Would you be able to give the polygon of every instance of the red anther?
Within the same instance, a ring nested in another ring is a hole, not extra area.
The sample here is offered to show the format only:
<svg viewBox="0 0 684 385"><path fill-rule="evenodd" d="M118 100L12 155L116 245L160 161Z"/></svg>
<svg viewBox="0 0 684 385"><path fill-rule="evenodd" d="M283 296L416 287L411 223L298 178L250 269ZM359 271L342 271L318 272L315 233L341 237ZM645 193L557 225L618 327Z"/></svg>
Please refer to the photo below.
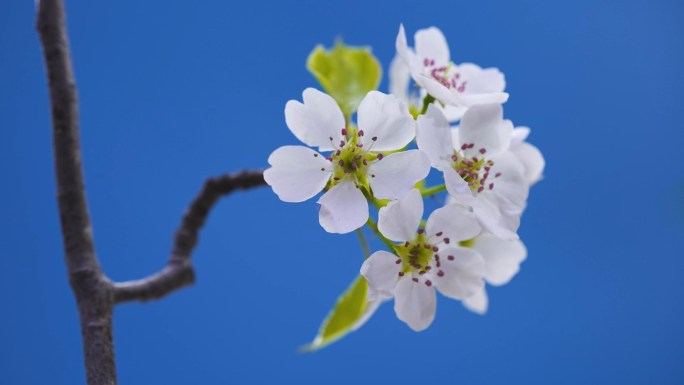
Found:
<svg viewBox="0 0 684 385"><path fill-rule="evenodd" d="M342 128L341 133L344 137L345 136L347 135L347 131L346 128Z"/></svg>
<svg viewBox="0 0 684 385"><path fill-rule="evenodd" d="M339 167L340 166L344 166L344 162L341 158L338 162Z"/></svg>
<svg viewBox="0 0 684 385"><path fill-rule="evenodd" d="M437 273L437 276L442 277L444 276L444 272L441 270L440 269Z"/></svg>
<svg viewBox="0 0 684 385"><path fill-rule="evenodd" d="M494 183L490 183L489 186L489 190L492 190L494 186Z"/></svg>
<svg viewBox="0 0 684 385"><path fill-rule="evenodd" d="M400 264L402 262L401 259L397 259L395 262L395 264Z"/></svg>
<svg viewBox="0 0 684 385"><path fill-rule="evenodd" d="M339 147L344 147L345 143L346 142L342 140L341 142L340 140L340 144Z"/></svg>
<svg viewBox="0 0 684 385"><path fill-rule="evenodd" d="M498 171L495 175L496 178L500 177L502 174L499 172Z"/></svg>
<svg viewBox="0 0 684 385"><path fill-rule="evenodd" d="M430 287L431 285L432 287L432 282L430 280L426 280L425 282L426 286Z"/></svg>
<svg viewBox="0 0 684 385"><path fill-rule="evenodd" d="M484 148L480 148L479 151L480 154L484 154L486 153L486 149Z"/></svg>
<svg viewBox="0 0 684 385"><path fill-rule="evenodd" d="M416 277L412 278L412 281L417 282L419 282L418 278L414 278Z"/></svg>
<svg viewBox="0 0 684 385"><path fill-rule="evenodd" d="M449 255L447 258L449 259L447 260L453 261L455 259L453 255Z"/></svg>
<svg viewBox="0 0 684 385"><path fill-rule="evenodd" d="M438 237L442 235L443 233L441 230L439 233L438 231L435 235Z"/></svg>
<svg viewBox="0 0 684 385"><path fill-rule="evenodd" d="M404 276L404 272L399 272L398 275L399 277L403 277Z"/></svg>
<svg viewBox="0 0 684 385"><path fill-rule="evenodd" d="M479 193L483 191L484 189L484 187L482 186L480 186L477 191Z"/></svg>
<svg viewBox="0 0 684 385"><path fill-rule="evenodd" d="M384 155L382 154L377 154L377 159L379 160L383 159Z"/></svg>
<svg viewBox="0 0 684 385"><path fill-rule="evenodd" d="M444 238L443 240L445 244L449 244L450 243L450 239L447 237L448 238Z"/></svg>
<svg viewBox="0 0 684 385"><path fill-rule="evenodd" d="M371 141L376 141L377 140L377 136L375 136L371 138L373 140Z"/></svg>
<svg viewBox="0 0 684 385"><path fill-rule="evenodd" d="M363 137L364 136L364 132L363 130L359 130L358 135L359 137Z"/></svg>
<svg viewBox="0 0 684 385"><path fill-rule="evenodd" d="M421 228L417 230L418 235L419 234L423 234L424 233L424 229Z"/></svg>

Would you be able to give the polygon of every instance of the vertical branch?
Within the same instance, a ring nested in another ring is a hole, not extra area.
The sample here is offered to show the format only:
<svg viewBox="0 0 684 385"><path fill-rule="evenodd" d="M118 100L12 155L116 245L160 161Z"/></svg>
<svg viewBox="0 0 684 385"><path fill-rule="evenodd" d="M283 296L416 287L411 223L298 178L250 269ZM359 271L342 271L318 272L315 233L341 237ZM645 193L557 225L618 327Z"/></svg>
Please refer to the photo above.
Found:
<svg viewBox="0 0 684 385"><path fill-rule="evenodd" d="M48 81L52 115L53 139L57 193L66 262L69 279L77 301L81 323L87 380L89 385L110 385L116 383L112 333L113 291L109 282L102 273L95 253L91 223L87 207L83 180L79 139L78 101L65 22L64 4L62 0L40 0L37 4L38 9L36 25L41 40Z"/></svg>

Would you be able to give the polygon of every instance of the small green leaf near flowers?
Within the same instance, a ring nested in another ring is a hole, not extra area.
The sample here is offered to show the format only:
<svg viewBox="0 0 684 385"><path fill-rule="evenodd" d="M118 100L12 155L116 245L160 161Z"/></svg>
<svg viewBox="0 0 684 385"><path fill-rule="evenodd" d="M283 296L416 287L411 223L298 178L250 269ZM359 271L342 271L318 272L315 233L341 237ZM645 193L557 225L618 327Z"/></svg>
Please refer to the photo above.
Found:
<svg viewBox="0 0 684 385"><path fill-rule="evenodd" d="M318 45L311 53L307 60L307 68L321 84L327 93L333 97L340 107L348 121L350 116L355 112L361 101L369 91L376 90L381 80L382 70L379 62L367 47L352 47L346 45L339 39L331 50L326 50L322 45Z"/></svg>

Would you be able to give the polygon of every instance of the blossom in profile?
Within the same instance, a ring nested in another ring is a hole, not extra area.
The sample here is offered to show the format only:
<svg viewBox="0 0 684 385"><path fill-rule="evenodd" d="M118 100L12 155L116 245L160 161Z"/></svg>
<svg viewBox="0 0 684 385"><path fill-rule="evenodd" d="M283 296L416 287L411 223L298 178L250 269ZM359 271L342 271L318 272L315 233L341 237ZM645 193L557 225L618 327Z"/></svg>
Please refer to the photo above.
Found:
<svg viewBox="0 0 684 385"><path fill-rule="evenodd" d="M446 187L455 202L470 207L484 229L488 232L505 239L516 239L521 216L525 206L529 190L529 185L524 176L524 168L518 158L510 149L513 126L511 122L503 119L503 110L500 104L477 105L469 108L457 129L452 130L446 118L440 109L431 104L426 114L419 116L416 140L419 148L428 156L433 167L443 172Z"/></svg>
<svg viewBox="0 0 684 385"><path fill-rule="evenodd" d="M264 178L281 200L288 202L300 202L310 199L325 189L325 193L319 198L319 222L326 231L333 233L348 233L364 225L368 218L368 198L387 199L397 199L403 197L419 181L426 177L430 168L429 159L418 150L413 150L385 153L403 149L415 137L415 123L403 101L377 91L369 91L359 106L357 117L358 128L347 124L342 112L333 98L313 88L308 88L303 93L303 103L292 99L286 104L285 113L286 123L291 132L306 145L318 148L319 152L304 146L283 146L273 152L268 160L271 167L264 171Z"/></svg>
<svg viewBox="0 0 684 385"><path fill-rule="evenodd" d="M435 288L447 297L462 300L479 292L484 286L485 263L483 259L475 249L460 246L459 243L475 237L481 230L477 220L469 210L459 205L448 205L432 212L425 224L424 228L420 226L424 210L422 197L418 190L414 189L401 199L391 202L380 210L378 228L381 234L388 239L399 243L392 248L394 252L378 251L371 255L361 267L361 273L368 282L368 301L376 301L394 297L394 308L398 318L404 322L413 330L420 331L428 327L434 319L436 308L436 299Z"/></svg>
<svg viewBox="0 0 684 385"><path fill-rule="evenodd" d="M450 121L460 119L468 107L480 104L503 103L507 101L509 95L504 92L505 86L504 75L496 68L484 68L472 63L465 63L458 65L451 61L450 51L446 39L440 30L435 27L417 30L414 38L415 49L408 46L404 28L401 24L396 40L397 57L401 58L401 63L395 59L390 68L391 90L401 96L405 94L408 85L407 74L428 94L435 98L445 105L445 113Z"/></svg>

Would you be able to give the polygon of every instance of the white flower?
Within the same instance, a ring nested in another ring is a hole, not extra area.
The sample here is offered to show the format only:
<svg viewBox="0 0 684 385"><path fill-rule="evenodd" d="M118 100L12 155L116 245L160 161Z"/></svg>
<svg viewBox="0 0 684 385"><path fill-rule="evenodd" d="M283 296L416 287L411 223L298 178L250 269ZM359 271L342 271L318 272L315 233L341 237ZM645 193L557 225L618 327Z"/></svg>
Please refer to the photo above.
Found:
<svg viewBox="0 0 684 385"><path fill-rule="evenodd" d="M518 158L523 165L525 178L531 186L543 178L543 173L545 166L545 161L543 156L537 147L525 141L531 130L527 127L517 127L512 131L511 150Z"/></svg>
<svg viewBox="0 0 684 385"><path fill-rule="evenodd" d="M346 128L343 113L331 96L309 87L303 93L303 103L293 100L288 102L285 109L286 124L294 135L306 145L318 147L319 151L332 151L327 157L305 146L284 146L274 151L268 160L271 167L264 172L264 178L281 200L288 202L301 202L311 198L322 190L327 189L318 201L320 205L319 222L326 231L333 233L348 233L364 225L368 217L368 204L364 192L380 199L397 199L403 196L429 173L430 165L426 156L417 150L398 152L385 156L382 152L398 150L407 145L415 136L414 121L403 102L393 96L374 91L369 92L360 104L358 111L358 130L351 127Z"/></svg>
<svg viewBox="0 0 684 385"><path fill-rule="evenodd" d="M524 176L524 168L516 156L509 150L513 126L511 122L503 119L503 110L500 104L489 104L470 107L464 116L458 129L452 131L445 116L437 107L430 105L426 114L419 117L417 123L417 145L430 159L432 166L444 173L445 183L449 193L457 203L472 207L473 211L484 229L493 234L506 239L516 239L521 216L525 206L529 188Z"/></svg>
<svg viewBox="0 0 684 385"><path fill-rule="evenodd" d="M414 188L404 198L391 202L380 210L378 228L386 238L400 243L394 247L394 253L379 251L370 256L361 267L361 274L367 279L369 287L368 300L372 301L394 297L395 301L394 308L398 318L404 322L415 331L425 330L435 317L436 303L435 288L448 297L456 299L466 299L481 290L484 285L484 259L473 249L459 246L459 242L475 237L481 230L473 214L460 205L450 205L435 210L428 219L424 229L419 227L423 213L423 202L420 192Z"/></svg>
<svg viewBox="0 0 684 385"><path fill-rule="evenodd" d="M467 243L483 257L485 262L485 273L484 278L486 282L494 286L500 286L506 284L518 273L521 263L526 259L527 251L523 243L519 240L508 241L494 236L490 234L482 234ZM463 303L466 308L478 314L483 314L487 311L488 305L488 299L485 287L471 296L464 299Z"/></svg>
<svg viewBox="0 0 684 385"><path fill-rule="evenodd" d="M408 72L397 64L390 71L390 75L396 79L398 89L405 81L400 79L406 72L410 73L411 77L432 96L448 106L445 111L450 121L461 118L467 107L474 105L507 102L508 94L504 92L505 82L503 74L497 68L490 68L484 69L472 63L455 64L451 61L449 48L442 32L436 27L418 30L415 35L415 51L408 46L404 28L401 24L396 40L396 46L397 54L408 67Z"/></svg>

